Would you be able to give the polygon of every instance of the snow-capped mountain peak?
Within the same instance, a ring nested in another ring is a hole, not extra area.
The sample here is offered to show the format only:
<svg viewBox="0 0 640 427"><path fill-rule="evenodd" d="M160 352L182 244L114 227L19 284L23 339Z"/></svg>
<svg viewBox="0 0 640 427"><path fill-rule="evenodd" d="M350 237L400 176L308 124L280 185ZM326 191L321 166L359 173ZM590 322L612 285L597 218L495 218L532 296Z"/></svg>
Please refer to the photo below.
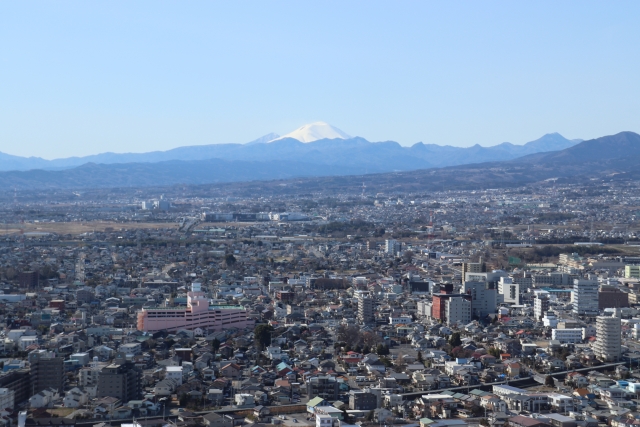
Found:
<svg viewBox="0 0 640 427"><path fill-rule="evenodd" d="M347 139L351 138L350 136L341 130L325 122L316 122L314 123L307 124L287 134L272 140L275 141L287 138L292 138L302 142L311 142L322 139Z"/></svg>

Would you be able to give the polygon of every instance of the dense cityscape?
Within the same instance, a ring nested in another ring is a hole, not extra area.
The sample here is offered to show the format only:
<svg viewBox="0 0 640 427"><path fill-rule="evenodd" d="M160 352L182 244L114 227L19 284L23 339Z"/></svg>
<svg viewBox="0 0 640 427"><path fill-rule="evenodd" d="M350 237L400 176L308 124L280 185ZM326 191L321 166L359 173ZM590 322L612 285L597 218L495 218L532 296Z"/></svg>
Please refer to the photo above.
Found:
<svg viewBox="0 0 640 427"><path fill-rule="evenodd" d="M0 3L0 427L640 427L640 42L640 2L387 1L33 0Z"/></svg>
<svg viewBox="0 0 640 427"><path fill-rule="evenodd" d="M601 182L582 186L556 183L499 190L447 191L413 195L395 191L371 194L366 185L348 192L239 197L175 191L123 190L120 197L79 193L45 198L16 193L0 212L3 228L0 242L2 369L0 388L4 425L102 425L116 423L224 426L276 424L327 427L357 425L575 427L620 426L635 423L640 363L640 298L640 189L632 182Z"/></svg>

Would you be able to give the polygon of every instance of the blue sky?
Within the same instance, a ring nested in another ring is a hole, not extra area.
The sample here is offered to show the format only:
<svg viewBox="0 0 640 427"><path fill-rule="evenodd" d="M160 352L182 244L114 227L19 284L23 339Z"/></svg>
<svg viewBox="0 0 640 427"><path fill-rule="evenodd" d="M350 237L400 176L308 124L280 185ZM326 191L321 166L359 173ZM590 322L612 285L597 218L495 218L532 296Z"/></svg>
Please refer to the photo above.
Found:
<svg viewBox="0 0 640 427"><path fill-rule="evenodd" d="M324 120L352 135L359 135L372 141L395 140L406 146L419 141L462 146L528 142L548 132L559 132L569 138L592 138L625 130L640 131L640 2L552 1L525 2L303 1L148 1L27 1L0 3L0 151L12 154L51 158L111 151L117 152L162 150L184 145L247 142L270 132L284 134L306 123Z"/></svg>

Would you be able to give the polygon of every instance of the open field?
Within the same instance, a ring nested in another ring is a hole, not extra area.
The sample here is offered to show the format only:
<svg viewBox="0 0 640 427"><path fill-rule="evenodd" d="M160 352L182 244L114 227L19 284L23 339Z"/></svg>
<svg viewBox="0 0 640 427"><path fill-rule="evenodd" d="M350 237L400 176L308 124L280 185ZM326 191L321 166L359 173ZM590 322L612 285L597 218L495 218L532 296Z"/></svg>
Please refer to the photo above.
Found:
<svg viewBox="0 0 640 427"><path fill-rule="evenodd" d="M48 413L54 416L61 417L65 417L69 415L75 411L75 409L73 408L53 408L47 410Z"/></svg>
<svg viewBox="0 0 640 427"><path fill-rule="evenodd" d="M179 224L171 222L122 222L100 221L93 221L89 222L60 222L8 224L0 224L0 235L15 234L22 232L27 233L53 233L63 235L67 234L76 235L88 232L99 232L138 229L177 229Z"/></svg>

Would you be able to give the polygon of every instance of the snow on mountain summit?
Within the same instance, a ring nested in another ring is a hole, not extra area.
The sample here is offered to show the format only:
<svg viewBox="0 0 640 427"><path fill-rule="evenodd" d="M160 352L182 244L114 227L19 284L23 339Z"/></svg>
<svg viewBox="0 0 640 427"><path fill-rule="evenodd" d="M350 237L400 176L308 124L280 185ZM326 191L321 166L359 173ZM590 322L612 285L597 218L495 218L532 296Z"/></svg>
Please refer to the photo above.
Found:
<svg viewBox="0 0 640 427"><path fill-rule="evenodd" d="M280 140L286 138L292 138L302 142L311 142L322 139L347 139L351 138L350 136L341 130L324 122L314 122L316 123L307 124L287 134L273 140L272 141Z"/></svg>

